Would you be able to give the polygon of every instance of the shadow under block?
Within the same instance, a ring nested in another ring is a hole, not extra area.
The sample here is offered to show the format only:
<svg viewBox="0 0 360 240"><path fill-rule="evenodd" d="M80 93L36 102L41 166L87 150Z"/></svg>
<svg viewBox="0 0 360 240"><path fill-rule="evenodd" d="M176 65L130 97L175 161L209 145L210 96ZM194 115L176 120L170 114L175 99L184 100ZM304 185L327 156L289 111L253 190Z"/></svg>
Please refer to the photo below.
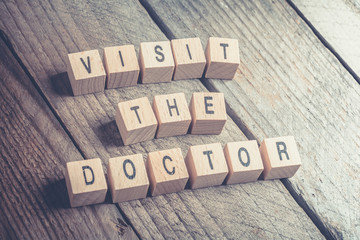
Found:
<svg viewBox="0 0 360 240"><path fill-rule="evenodd" d="M158 123L158 129L156 135L157 138L173 136L182 135L186 134L189 128L191 121L191 117L186 99L184 93L176 93L174 94L162 95L158 95L154 97L153 104L153 109L157 119Z"/></svg>
<svg viewBox="0 0 360 240"><path fill-rule="evenodd" d="M212 186L221 185L228 173L228 168L222 147L220 143L214 143L205 145L191 146L188 151L185 161L189 173L190 187L193 189L207 187Z"/></svg>
<svg viewBox="0 0 360 240"><path fill-rule="evenodd" d="M68 54L67 71L74 96L91 93L97 92L104 91L106 75L100 55L98 50L90 50L81 52Z"/></svg>
<svg viewBox="0 0 360 240"><path fill-rule="evenodd" d="M155 136L158 124L150 103L147 97L146 97L136 99L119 103L116 109L116 121L121 137L123 141L124 145L127 145L153 139Z"/></svg>
<svg viewBox="0 0 360 240"><path fill-rule="evenodd" d="M206 63L206 60L200 38L187 38L185 39L177 39L171 40L171 45L174 57L175 67L174 73L173 80L187 79L196 78L201 78L203 74Z"/></svg>
<svg viewBox="0 0 360 240"><path fill-rule="evenodd" d="M264 168L257 142L258 141L252 140L251 141L231 142L226 144L224 151L225 156L228 166L229 170L229 174L226 178L226 184L230 184L243 183L248 182L257 181Z"/></svg>
<svg viewBox="0 0 360 240"><path fill-rule="evenodd" d="M159 42L145 42L140 44L139 59L141 82L144 83L148 83L171 82L175 66L172 52L170 44L170 41L161 41Z"/></svg>
<svg viewBox="0 0 360 240"><path fill-rule="evenodd" d="M134 154L136 155L125 156L113 158L109 159L108 168L108 177L110 190L113 202L121 202L128 201L136 199L145 198L149 187L149 182L142 154Z"/></svg>
<svg viewBox="0 0 360 240"><path fill-rule="evenodd" d="M221 38L209 37L205 52L206 59L207 63L206 68L205 78L233 79L237 69L240 63L238 40L236 39Z"/></svg>
<svg viewBox="0 0 360 240"><path fill-rule="evenodd" d="M260 146L260 150L261 156L263 161L264 169L262 176L265 180L271 179L289 178L294 175L301 165L301 160L297 148L295 140L293 136L289 136L285 137L272 138L264 139Z"/></svg>
<svg viewBox="0 0 360 240"><path fill-rule="evenodd" d="M104 48L104 59L107 77L106 88L115 88L132 86L137 85L140 70L135 50L134 45L125 45L121 46L109 47Z"/></svg>
<svg viewBox="0 0 360 240"><path fill-rule="evenodd" d="M107 191L107 185L100 158L96 158L94 159L87 160L68 162L66 164L65 175L65 179L70 202L71 207L75 207L104 202Z"/></svg>
<svg viewBox="0 0 360 240"><path fill-rule="evenodd" d="M184 189L189 177L184 160L182 153L180 148L174 148L174 149L152 152L148 154L148 158L146 164L148 174L150 182L151 195L154 196L181 191Z"/></svg>
<svg viewBox="0 0 360 240"><path fill-rule="evenodd" d="M220 134L226 122L227 119L224 96L223 93L207 92L194 92L192 96L191 101L189 107L192 119L190 130L190 134Z"/></svg>

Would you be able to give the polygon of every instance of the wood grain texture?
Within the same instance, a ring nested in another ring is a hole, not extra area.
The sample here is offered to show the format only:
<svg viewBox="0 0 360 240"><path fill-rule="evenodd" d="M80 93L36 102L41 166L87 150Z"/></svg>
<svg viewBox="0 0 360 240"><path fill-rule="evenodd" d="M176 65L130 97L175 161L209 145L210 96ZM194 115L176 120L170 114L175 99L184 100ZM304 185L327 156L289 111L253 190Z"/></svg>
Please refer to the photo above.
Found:
<svg viewBox="0 0 360 240"><path fill-rule="evenodd" d="M156 95L184 92L189 103L192 92L202 92L206 90L199 80L186 80L169 83L141 85L122 89L112 89L105 92L76 97L72 97L66 76L64 60L67 52L89 49L100 49L106 46L126 44L133 44L138 48L140 42L168 40L151 20L141 5L135 1L120 2L116 1L87 1L65 2L59 0L49 2L41 1L24 2L20 4L10 1L0 2L0 26L9 36L20 58L66 128L86 158L100 157L105 165L110 157L155 151L180 147L185 154L189 146L218 142L224 144L231 141L247 140L233 121L228 120L221 135L215 136L199 136L190 135L153 140L124 147L115 123L115 107L118 102L146 96L151 99ZM122 211L127 217L141 238L148 239L233 238L313 238L318 239L323 236L279 181L268 181L249 184L214 187L194 191L186 190L182 192L127 202L119 204Z"/></svg>
<svg viewBox="0 0 360 240"><path fill-rule="evenodd" d="M69 161L75 161L83 159L57 120L53 115L46 104L37 92L30 80L22 70L2 40L0 42L0 160L0 239L105 239L109 238L116 239L136 237L130 227L125 224L115 205L107 204L71 209L69 202L64 179L65 163Z"/></svg>
<svg viewBox="0 0 360 240"><path fill-rule="evenodd" d="M309 208L309 212L328 237L345 238L350 239L360 235L358 222L360 209L359 196L360 190L359 163L360 141L360 104L360 86L330 52L326 49L292 8L284 1L269 2L223 1L181 3L174 1L165 2L152 0L143 3L169 38L178 38L199 36L204 44L210 35L235 38L239 40L241 62L234 81L203 80L209 90L224 92L228 106L228 113L248 136L261 142L264 138L291 135L295 136L303 165L294 177L285 182L303 205Z"/></svg>

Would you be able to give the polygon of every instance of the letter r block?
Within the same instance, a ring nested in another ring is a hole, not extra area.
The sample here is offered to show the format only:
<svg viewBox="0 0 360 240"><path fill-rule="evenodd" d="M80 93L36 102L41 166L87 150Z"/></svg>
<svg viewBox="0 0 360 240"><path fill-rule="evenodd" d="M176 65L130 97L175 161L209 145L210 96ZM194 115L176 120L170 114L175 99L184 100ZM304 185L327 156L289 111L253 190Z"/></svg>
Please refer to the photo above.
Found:
<svg viewBox="0 0 360 240"><path fill-rule="evenodd" d="M78 161L70 162L66 163L65 178L68 193L71 207L75 207L104 202L107 190L107 185L100 158L95 159Z"/></svg>
<svg viewBox="0 0 360 240"><path fill-rule="evenodd" d="M154 138L158 124L150 103L147 97L145 97L119 103L116 109L116 121L121 137L123 141L124 145L127 145L144 141L149 140Z"/></svg>
<svg viewBox="0 0 360 240"><path fill-rule="evenodd" d="M260 146L260 152L263 160L264 170L261 176L266 180L271 179L288 178L292 177L297 171L301 165L301 160L297 148L295 140L293 136L289 136L285 137L272 138L264 139Z"/></svg>

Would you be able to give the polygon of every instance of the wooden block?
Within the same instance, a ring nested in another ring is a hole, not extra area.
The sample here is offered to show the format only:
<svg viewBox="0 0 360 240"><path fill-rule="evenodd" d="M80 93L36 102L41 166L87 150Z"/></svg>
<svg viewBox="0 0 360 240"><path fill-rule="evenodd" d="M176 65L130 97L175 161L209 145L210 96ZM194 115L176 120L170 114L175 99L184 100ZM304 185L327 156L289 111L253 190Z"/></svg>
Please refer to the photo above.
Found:
<svg viewBox="0 0 360 240"><path fill-rule="evenodd" d="M150 83L169 82L171 81L174 69L174 61L170 45L170 41L163 41L159 42L146 42L140 44L139 63L141 71L140 74L142 83Z"/></svg>
<svg viewBox="0 0 360 240"><path fill-rule="evenodd" d="M135 50L134 45L125 45L123 46L108 47L104 48L104 59L107 78L106 88L115 88L133 86L137 85L140 69L137 58Z"/></svg>
<svg viewBox="0 0 360 240"><path fill-rule="evenodd" d="M113 202L122 202L136 199L145 198L149 187L149 182L142 154L134 154L136 155L124 156L109 159L108 170L108 176L109 184Z"/></svg>
<svg viewBox="0 0 360 240"><path fill-rule="evenodd" d="M155 135L157 127L157 122L156 118L149 101L147 97L145 97L119 103L116 109L116 121L121 137L123 141L124 145L127 145L148 140L153 139Z"/></svg>
<svg viewBox="0 0 360 240"><path fill-rule="evenodd" d="M250 141L232 142L226 144L224 151L225 156L229 170L229 174L226 178L226 184L244 183L246 182L257 181L260 175L264 169L262 161L257 142L254 140Z"/></svg>
<svg viewBox="0 0 360 240"><path fill-rule="evenodd" d="M191 134L220 134L226 122L227 117L226 112L224 97L223 93L207 92L194 92L191 99L190 106L189 106L192 119L190 130Z"/></svg>
<svg viewBox="0 0 360 240"><path fill-rule="evenodd" d="M66 162L65 179L68 193L71 207L75 207L104 202L107 191L107 185L100 158L96 158L94 159L86 160L70 162Z"/></svg>
<svg viewBox="0 0 360 240"><path fill-rule="evenodd" d="M158 123L158 129L156 135L157 138L173 136L182 135L186 134L189 128L191 121L191 117L187 102L184 93L176 93L174 94L162 95L158 95L154 97L153 104L153 109L157 119Z"/></svg>
<svg viewBox="0 0 360 240"><path fill-rule="evenodd" d="M222 147L220 143L214 143L205 145L191 146L188 151L185 161L189 174L190 187L193 189L212 186L221 185L228 173L228 169Z"/></svg>
<svg viewBox="0 0 360 240"><path fill-rule="evenodd" d="M189 177L184 160L180 147L172 149L154 152L149 153L148 158L146 164L148 174L150 182L150 188L152 196L155 196L163 194L176 192L180 191L184 189Z"/></svg>
<svg viewBox="0 0 360 240"><path fill-rule="evenodd" d="M81 52L68 54L67 69L68 75L73 92L74 96L85 94L97 92L104 91L106 75L100 55L98 50L92 50Z"/></svg>
<svg viewBox="0 0 360 240"><path fill-rule="evenodd" d="M205 52L207 64L206 65L206 70L205 78L233 79L238 67L240 63L238 40L236 39L221 38L209 37L207 45Z"/></svg>
<svg viewBox="0 0 360 240"><path fill-rule="evenodd" d="M200 39L201 38L188 38L184 39L177 39L171 40L171 44L174 57L175 67L174 73L173 80L187 79L196 78L201 78L203 74L206 63L206 59Z"/></svg>
<svg viewBox="0 0 360 240"><path fill-rule="evenodd" d="M273 138L264 139L260 146L260 150L261 156L263 161L264 169L262 176L265 180L270 179L289 178L293 176L299 168L301 166L301 162L294 137L292 136L283 137Z"/></svg>

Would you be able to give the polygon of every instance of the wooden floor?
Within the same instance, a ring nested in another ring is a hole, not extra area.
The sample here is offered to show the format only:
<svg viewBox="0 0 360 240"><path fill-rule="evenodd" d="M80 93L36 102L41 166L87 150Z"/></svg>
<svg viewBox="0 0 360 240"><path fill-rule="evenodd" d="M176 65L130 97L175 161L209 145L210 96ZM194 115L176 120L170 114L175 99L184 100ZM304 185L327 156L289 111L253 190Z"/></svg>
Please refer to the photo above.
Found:
<svg viewBox="0 0 360 240"><path fill-rule="evenodd" d="M135 0L123 1L7 0L0 3L0 239L192 239L355 239L360 237L360 96L358 59L360 51L357 42L360 3L345 0L327 1L317 4L305 0L281 1L185 1ZM259 143L266 137L293 135L297 142L303 165L293 178L190 190L112 205L109 195L104 204L70 209L64 179L65 162L98 157L102 158L105 167L110 157L177 147L181 147L184 153L190 145L256 139ZM241 62L234 80L188 80L108 90L99 93L73 97L66 72L65 59L68 53L107 47L134 43L138 52L140 42L199 36L204 47L209 36L235 38L239 40ZM150 99L155 95L169 93L184 92L188 101L194 91L216 91L224 93L227 105L228 120L220 136L200 136L190 135L154 140L123 147L115 121L115 105L121 101L146 96Z"/></svg>

